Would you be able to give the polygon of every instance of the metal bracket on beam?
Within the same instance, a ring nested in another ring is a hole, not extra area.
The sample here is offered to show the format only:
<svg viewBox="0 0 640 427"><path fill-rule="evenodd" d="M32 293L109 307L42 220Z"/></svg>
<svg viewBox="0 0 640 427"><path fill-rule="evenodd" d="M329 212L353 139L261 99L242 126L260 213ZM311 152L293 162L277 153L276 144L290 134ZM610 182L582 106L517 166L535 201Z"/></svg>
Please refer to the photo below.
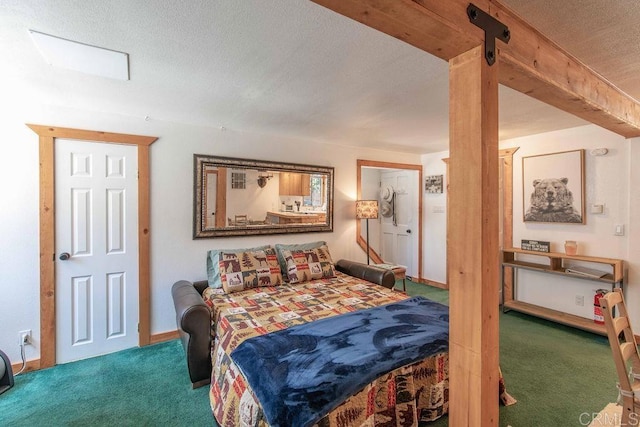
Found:
<svg viewBox="0 0 640 427"><path fill-rule="evenodd" d="M495 44L495 39L497 38L506 43L508 43L510 39L510 32L507 26L502 23L473 4L471 2L467 8L467 14L471 23L484 30L485 34L485 59L490 66L494 64L496 59Z"/></svg>

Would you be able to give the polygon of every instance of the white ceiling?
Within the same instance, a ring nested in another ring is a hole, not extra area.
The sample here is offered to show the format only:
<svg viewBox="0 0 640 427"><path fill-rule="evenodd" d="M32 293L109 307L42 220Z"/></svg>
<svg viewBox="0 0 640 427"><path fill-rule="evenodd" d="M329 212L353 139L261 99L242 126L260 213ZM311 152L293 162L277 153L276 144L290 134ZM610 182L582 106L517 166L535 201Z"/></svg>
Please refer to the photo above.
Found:
<svg viewBox="0 0 640 427"><path fill-rule="evenodd" d="M172 0L0 0L0 53L5 60L0 68L0 89L35 103L156 120L291 136L307 143L319 141L420 153L448 149L448 64L419 50L305 0L192 0L179 2ZM577 57L636 98L640 97L640 25L640 4L635 0L602 1L598 0L504 0L536 27ZM47 66L28 36L29 29L96 46L129 53L131 81L113 80ZM506 88L500 88L500 137L509 138L582 125L586 122ZM0 102L12 102L5 95Z"/></svg>

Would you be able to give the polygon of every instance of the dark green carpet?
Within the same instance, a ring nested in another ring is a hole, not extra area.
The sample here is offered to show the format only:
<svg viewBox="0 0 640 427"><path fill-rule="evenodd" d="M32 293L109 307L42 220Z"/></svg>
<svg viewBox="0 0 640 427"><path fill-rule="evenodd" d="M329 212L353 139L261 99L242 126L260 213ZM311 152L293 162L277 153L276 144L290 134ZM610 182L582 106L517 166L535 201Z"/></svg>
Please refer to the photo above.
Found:
<svg viewBox="0 0 640 427"><path fill-rule="evenodd" d="M598 413L607 404L617 399L616 374L610 348L606 337L600 336L511 311L500 315L500 363L508 392L519 401L514 405L500 408L500 426L584 426L589 424L593 412ZM421 295L448 305L448 291L407 281L407 292L412 295ZM447 426L447 416L428 425L438 427Z"/></svg>
<svg viewBox="0 0 640 427"><path fill-rule="evenodd" d="M0 426L216 426L210 412L207 387L191 390L182 347L178 340L168 342L143 348L138 348L29 373L16 377L16 386L0 396ZM591 412L597 413L608 403L616 400L615 369L606 338L513 312L500 316L500 344L501 364L508 391L519 401L514 406L500 408L500 425L517 427L540 426L587 426ZM448 292L435 288L407 281L407 292L412 295L421 295L448 304ZM435 427L446 426L449 420L445 417L428 425Z"/></svg>
<svg viewBox="0 0 640 427"><path fill-rule="evenodd" d="M141 348L137 348L16 376L14 387L0 396L0 425L5 426L179 426L188 425L196 426L212 425L207 386L192 391L188 377L183 349L179 340Z"/></svg>

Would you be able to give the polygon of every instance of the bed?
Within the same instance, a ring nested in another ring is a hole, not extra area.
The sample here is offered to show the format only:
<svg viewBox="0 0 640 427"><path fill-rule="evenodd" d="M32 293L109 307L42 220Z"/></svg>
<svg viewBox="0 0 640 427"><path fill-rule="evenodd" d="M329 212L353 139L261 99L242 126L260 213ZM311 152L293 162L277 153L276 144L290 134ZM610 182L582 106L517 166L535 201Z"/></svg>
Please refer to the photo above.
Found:
<svg viewBox="0 0 640 427"><path fill-rule="evenodd" d="M228 293L223 289L205 288L202 296L205 303L211 310L211 354L212 366L210 396L212 411L219 424L225 426L263 426L270 425L258 398L231 354L244 342L252 338L332 317L405 301L409 296L359 277L373 277L372 273L381 274L374 267L360 266L354 277L339 270L354 272L354 263L339 261L335 277L310 280L302 283L250 288L239 292ZM394 369L363 385L361 389L308 425L329 426L385 425L396 426L415 426L423 422L435 420L448 411L448 355L445 344L435 353Z"/></svg>
<svg viewBox="0 0 640 427"><path fill-rule="evenodd" d="M213 415L220 425L227 427L242 426L417 426L438 418L448 412L448 307L420 297L412 297L394 290L395 278L390 270L345 260L334 263L323 241L311 244L291 245L299 249L266 246L232 251L212 250L207 255L208 280L198 282L178 281L172 287L178 330L185 351L189 376L194 388L210 384L209 396ZM508 405L516 402L506 391L501 375L499 394L501 403Z"/></svg>

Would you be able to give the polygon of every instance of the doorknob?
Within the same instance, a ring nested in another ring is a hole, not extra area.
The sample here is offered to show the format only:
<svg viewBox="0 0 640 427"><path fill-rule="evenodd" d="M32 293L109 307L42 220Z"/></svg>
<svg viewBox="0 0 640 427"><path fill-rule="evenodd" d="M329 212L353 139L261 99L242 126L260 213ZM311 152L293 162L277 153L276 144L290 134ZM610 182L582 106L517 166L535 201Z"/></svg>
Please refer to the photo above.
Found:
<svg viewBox="0 0 640 427"><path fill-rule="evenodd" d="M407 229L406 232L407 234L411 234L411 230L409 229Z"/></svg>
<svg viewBox="0 0 640 427"><path fill-rule="evenodd" d="M60 254L59 258L61 261L65 261L71 258L70 254L66 252L64 252Z"/></svg>

